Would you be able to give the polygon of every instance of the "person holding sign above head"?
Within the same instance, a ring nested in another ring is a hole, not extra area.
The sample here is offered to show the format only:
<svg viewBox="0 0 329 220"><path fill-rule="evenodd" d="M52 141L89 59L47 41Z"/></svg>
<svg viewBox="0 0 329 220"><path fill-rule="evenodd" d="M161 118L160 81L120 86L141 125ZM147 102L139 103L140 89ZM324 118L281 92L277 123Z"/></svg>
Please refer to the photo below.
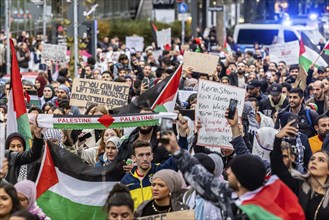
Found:
<svg viewBox="0 0 329 220"><path fill-rule="evenodd" d="M177 198L181 190L182 184L182 179L176 171L164 169L155 173L152 179L151 183L152 195L152 199L144 202L138 207L135 213L135 217L141 217L154 215L172 212L186 210L189 208L186 205L178 201Z"/></svg>

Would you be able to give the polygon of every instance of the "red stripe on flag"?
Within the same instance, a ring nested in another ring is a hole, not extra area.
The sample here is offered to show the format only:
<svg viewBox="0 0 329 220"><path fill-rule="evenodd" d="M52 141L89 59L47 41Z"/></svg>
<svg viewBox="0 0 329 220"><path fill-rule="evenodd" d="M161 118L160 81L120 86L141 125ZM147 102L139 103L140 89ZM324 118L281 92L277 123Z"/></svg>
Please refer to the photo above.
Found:
<svg viewBox="0 0 329 220"><path fill-rule="evenodd" d="M13 96L13 100L14 110L16 113L16 118L18 118L22 115L27 113L26 111L24 97L23 92L23 88L21 79L20 70L18 64L16 55L16 51L14 47L13 42L14 41L10 40L11 54L12 52L11 61L11 88Z"/></svg>
<svg viewBox="0 0 329 220"><path fill-rule="evenodd" d="M285 220L293 220L298 219L302 220L306 218L305 217L302 209L295 194L291 191L289 187L284 184L280 179L276 179L274 182L266 186L252 198L243 202L242 205L246 205L250 204L253 205L257 205L261 207L265 210Z"/></svg>
<svg viewBox="0 0 329 220"><path fill-rule="evenodd" d="M153 24L155 23L151 23L152 25L153 30L156 31L157 31L157 29L155 25Z"/></svg>
<svg viewBox="0 0 329 220"><path fill-rule="evenodd" d="M172 99L175 95L177 92L179 86L180 78L182 70L182 65L180 65L180 66L176 71L167 84L161 93L152 106L152 110L153 109L158 105L161 105L168 101L172 100Z"/></svg>
<svg viewBox="0 0 329 220"><path fill-rule="evenodd" d="M301 38L301 40L299 42L300 49L299 56L301 56L306 50L303 42Z"/></svg>
<svg viewBox="0 0 329 220"><path fill-rule="evenodd" d="M39 196L41 195L51 187L59 182L59 181L55 168L51 154L47 143L46 142L45 150L45 154L43 160L42 165L40 169L38 178L37 183L37 198L41 197Z"/></svg>

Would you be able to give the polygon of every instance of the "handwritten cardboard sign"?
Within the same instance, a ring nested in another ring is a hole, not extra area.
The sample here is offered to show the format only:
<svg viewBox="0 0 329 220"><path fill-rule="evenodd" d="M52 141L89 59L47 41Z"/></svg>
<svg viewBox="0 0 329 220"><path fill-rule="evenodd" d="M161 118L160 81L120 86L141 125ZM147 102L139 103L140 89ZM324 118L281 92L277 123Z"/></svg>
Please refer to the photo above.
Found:
<svg viewBox="0 0 329 220"><path fill-rule="evenodd" d="M198 89L198 93L196 109L196 119L200 118L202 126L199 132L197 144L215 148L212 150L218 150L218 147L232 148L231 144L228 142L232 140L231 128L228 124L225 116L225 112L229 105L230 99L238 99L238 105L237 107L238 111L238 115L241 116L243 111L244 102L245 94L246 90L240 88L228 85L221 84L216 82L205 80L199 80Z"/></svg>
<svg viewBox="0 0 329 220"><path fill-rule="evenodd" d="M163 47L167 44L171 44L171 28L169 28L159 31L156 32L157 43L159 47Z"/></svg>
<svg viewBox="0 0 329 220"><path fill-rule="evenodd" d="M48 44L43 44L42 54L41 59L42 59L42 63L44 63L47 61L59 62L61 63L66 62L66 59L67 47L62 45Z"/></svg>
<svg viewBox="0 0 329 220"><path fill-rule="evenodd" d="M136 36L126 36L126 47L130 49L133 48L137 51L143 51L144 45L144 37Z"/></svg>
<svg viewBox="0 0 329 220"><path fill-rule="evenodd" d="M137 220L170 220L179 219L190 220L194 220L194 210L185 210L183 211L178 211L174 212L164 213L161 214L148 216L137 218Z"/></svg>
<svg viewBox="0 0 329 220"><path fill-rule="evenodd" d="M179 96L180 101L183 102L187 102L187 101L191 94L194 94L198 92L196 91L180 90L178 90Z"/></svg>
<svg viewBox="0 0 329 220"><path fill-rule="evenodd" d="M128 101L129 85L125 84L126 83L111 82L99 80L83 79L75 78L73 82L72 92L70 100L70 105L73 106L88 107L92 104L104 104L110 109L127 105Z"/></svg>
<svg viewBox="0 0 329 220"><path fill-rule="evenodd" d="M281 43L274 44L270 46L269 47L269 54L271 62L275 62L278 63L278 62L283 60L285 61L287 65L296 64L298 64L299 60L299 42L297 41L291 41L293 42Z"/></svg>
<svg viewBox="0 0 329 220"><path fill-rule="evenodd" d="M193 69L193 71L202 73L211 74L216 70L217 65L219 58L218 56L214 55L198 53L186 51L184 53L184 57L183 61L184 65L183 66L183 70L187 70L187 68L192 67Z"/></svg>

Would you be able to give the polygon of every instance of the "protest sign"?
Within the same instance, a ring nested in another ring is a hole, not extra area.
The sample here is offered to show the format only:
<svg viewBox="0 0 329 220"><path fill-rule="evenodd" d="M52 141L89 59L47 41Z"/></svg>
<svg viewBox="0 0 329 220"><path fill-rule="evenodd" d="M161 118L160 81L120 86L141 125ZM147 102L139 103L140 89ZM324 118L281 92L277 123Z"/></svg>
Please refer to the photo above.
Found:
<svg viewBox="0 0 329 220"><path fill-rule="evenodd" d="M183 70L187 70L190 67L194 68L193 69L193 71L203 73L211 74L216 70L217 64L219 60L219 57L215 55L213 55L198 53L186 51L184 53L184 57L183 61L184 65L183 66Z"/></svg>
<svg viewBox="0 0 329 220"><path fill-rule="evenodd" d="M62 45L48 44L43 44L42 54L41 59L42 59L42 63L44 63L47 61L57 62L61 63L66 62L67 47Z"/></svg>
<svg viewBox="0 0 329 220"><path fill-rule="evenodd" d="M233 148L229 142L232 138L231 129L227 122L227 120L225 117L225 112L229 105L230 99L234 99L238 100L237 108L238 110L238 115L241 116L243 111L244 102L245 94L246 90L240 88L228 85L221 84L216 82L205 80L199 80L198 89L198 93L196 109L196 119L200 118L202 126L199 131L198 140L196 144L215 148L212 150L218 150L218 146L219 147Z"/></svg>
<svg viewBox="0 0 329 220"><path fill-rule="evenodd" d="M168 44L171 44L171 28L169 28L159 31L156 32L157 42L157 43L159 47L163 47Z"/></svg>
<svg viewBox="0 0 329 220"><path fill-rule="evenodd" d="M179 219L190 220L194 220L194 210L185 210L183 211L178 211L174 212L164 213L161 214L148 216L137 218L137 220L168 220Z"/></svg>
<svg viewBox="0 0 329 220"><path fill-rule="evenodd" d="M154 57L154 58L158 64L159 57L162 56L163 51L161 50L154 50L152 53Z"/></svg>
<svg viewBox="0 0 329 220"><path fill-rule="evenodd" d="M130 49L133 48L137 51L143 51L144 45L144 39L143 37L135 36L126 36L126 47Z"/></svg>
<svg viewBox="0 0 329 220"><path fill-rule="evenodd" d="M278 62L283 60L285 61L287 65L296 64L300 63L299 62L299 41L295 41L284 43L277 43L269 46L269 51L270 61L278 63Z"/></svg>
<svg viewBox="0 0 329 220"><path fill-rule="evenodd" d="M179 90L178 93L179 91L179 96L178 96L180 101L183 102L187 102L188 99L191 94L197 93L197 91L180 90Z"/></svg>
<svg viewBox="0 0 329 220"><path fill-rule="evenodd" d="M88 107L92 104L104 104L110 109L124 106L128 104L128 100L129 86L125 83L110 82L99 80L83 79L75 78L73 82L72 92L70 100L70 105L84 107Z"/></svg>
<svg viewBox="0 0 329 220"><path fill-rule="evenodd" d="M117 63L120 55L122 54L126 54L130 62L131 56L130 51L114 51L116 52L111 51L109 52L107 52L106 55L106 60L109 62Z"/></svg>

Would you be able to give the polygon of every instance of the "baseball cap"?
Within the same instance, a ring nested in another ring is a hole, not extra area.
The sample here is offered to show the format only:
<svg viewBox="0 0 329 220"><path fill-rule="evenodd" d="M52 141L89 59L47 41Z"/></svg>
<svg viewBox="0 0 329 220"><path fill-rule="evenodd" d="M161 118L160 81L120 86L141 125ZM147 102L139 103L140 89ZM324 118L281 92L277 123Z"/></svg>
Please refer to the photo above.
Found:
<svg viewBox="0 0 329 220"><path fill-rule="evenodd" d="M255 79L252 80L247 83L247 89L252 89L258 87L260 87L260 83L259 80Z"/></svg>
<svg viewBox="0 0 329 220"><path fill-rule="evenodd" d="M280 95L282 91L282 87L281 84L277 83L274 83L270 88L270 95L273 96L278 96Z"/></svg>

